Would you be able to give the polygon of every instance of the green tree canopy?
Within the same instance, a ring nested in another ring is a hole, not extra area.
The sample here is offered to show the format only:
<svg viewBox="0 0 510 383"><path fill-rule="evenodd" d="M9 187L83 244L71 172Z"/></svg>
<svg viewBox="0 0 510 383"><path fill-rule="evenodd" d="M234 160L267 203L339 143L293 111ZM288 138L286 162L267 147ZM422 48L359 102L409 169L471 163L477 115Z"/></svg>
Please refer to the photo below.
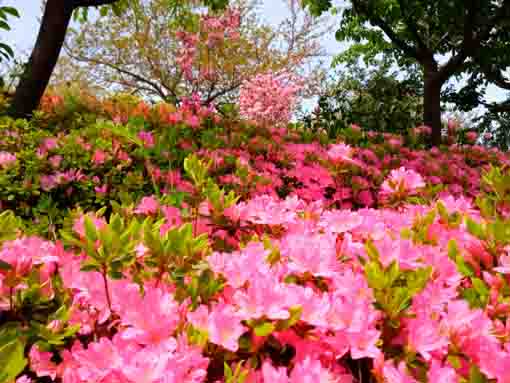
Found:
<svg viewBox="0 0 510 383"><path fill-rule="evenodd" d="M347 128L353 124L359 125L363 130L389 132L400 134L407 134L408 130L416 127L420 124L423 104L422 98L423 93L420 81L421 76L416 76L416 72L409 72L407 77L403 78L385 62L381 62L380 64L369 68L361 66L350 66L340 72L331 82L326 91L319 96L318 107L312 115L305 117L305 121L312 130L324 129L332 139L341 130Z"/></svg>
<svg viewBox="0 0 510 383"><path fill-rule="evenodd" d="M352 0L341 10L342 16L336 35L338 40L352 42L352 45L337 58L337 62L351 62L361 57L370 63L380 54L390 55L398 65L404 68L413 64L418 64L423 72L424 104L423 122L433 128L433 144L439 144L441 140L441 90L445 83L454 76L465 74L482 75L486 81L501 86L509 82L504 76L504 70L510 66L510 52L508 48L510 33L510 0L493 1L481 0ZM338 12L330 0L304 0L303 4L317 15L330 10Z"/></svg>

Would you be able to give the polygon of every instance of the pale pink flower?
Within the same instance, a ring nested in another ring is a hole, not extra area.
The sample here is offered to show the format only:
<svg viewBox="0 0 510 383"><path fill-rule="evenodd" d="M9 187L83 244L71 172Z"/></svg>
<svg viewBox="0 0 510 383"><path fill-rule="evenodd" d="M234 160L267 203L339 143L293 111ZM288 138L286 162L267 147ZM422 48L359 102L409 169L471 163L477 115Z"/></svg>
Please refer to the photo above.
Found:
<svg viewBox="0 0 510 383"><path fill-rule="evenodd" d="M419 382L409 375L404 361L400 362L397 369L394 365L393 361L389 360L384 363L382 371L384 377L388 383L417 383Z"/></svg>
<svg viewBox="0 0 510 383"><path fill-rule="evenodd" d="M0 168L6 168L16 162L16 155L8 152L2 151L0 151Z"/></svg>
<svg viewBox="0 0 510 383"><path fill-rule="evenodd" d="M350 146L343 143L337 144L332 144L327 152L328 157L332 160L336 162L352 162L353 148Z"/></svg>
<svg viewBox="0 0 510 383"><path fill-rule="evenodd" d="M413 170L407 169L405 167L401 167L391 171L389 177L385 180L381 186L381 192L387 194L402 193L411 194L415 194L421 188L425 187L426 185L421 175Z"/></svg>
<svg viewBox="0 0 510 383"><path fill-rule="evenodd" d="M238 341L240 337L247 329L241 324L241 317L235 312L231 306L220 303L214 307L210 313L208 320L208 328L209 340L213 343L220 345L229 351L236 352L238 349Z"/></svg>
<svg viewBox="0 0 510 383"><path fill-rule="evenodd" d="M48 161L52 167L56 169L57 168L59 167L63 159L64 158L60 155L54 155L48 159Z"/></svg>
<svg viewBox="0 0 510 383"><path fill-rule="evenodd" d="M250 80L244 81L241 87L239 101L241 117L261 123L270 123L283 124L289 122L291 117L292 112L297 100L297 94L301 87L297 78L293 75L287 72L282 72L278 74L272 72L268 72L264 74L259 74Z"/></svg>
<svg viewBox="0 0 510 383"><path fill-rule="evenodd" d="M103 186L98 186L94 187L94 190L97 194L102 195L106 194L108 191L108 185L106 184L101 185Z"/></svg>
<svg viewBox="0 0 510 383"><path fill-rule="evenodd" d="M129 284L116 291L116 296L119 307L117 310L121 317L121 324L129 327L120 334L123 339L132 339L141 344L155 344L167 340L175 330L179 322L178 304L174 300L171 294L161 289L145 285L143 297L140 291L139 285L133 284Z"/></svg>
<svg viewBox="0 0 510 383"><path fill-rule="evenodd" d="M317 360L313 360L310 358L306 358L300 363L295 366L290 376L290 383L308 383L312 382L329 383L341 383L340 378L327 369L322 366L321 362Z"/></svg>
<svg viewBox="0 0 510 383"><path fill-rule="evenodd" d="M507 254L499 256L499 262L500 266L496 267L493 268L493 270L503 274L510 274L510 249L507 249Z"/></svg>
<svg viewBox="0 0 510 383"><path fill-rule="evenodd" d="M427 376L429 382L440 383L458 383L460 380L460 378L452 367L445 365L435 359L434 358L431 362Z"/></svg>
<svg viewBox="0 0 510 383"><path fill-rule="evenodd" d="M287 373L287 369L284 367L275 368L270 362L266 360L262 366L262 374L264 383L268 382L275 383L290 383L290 381Z"/></svg>

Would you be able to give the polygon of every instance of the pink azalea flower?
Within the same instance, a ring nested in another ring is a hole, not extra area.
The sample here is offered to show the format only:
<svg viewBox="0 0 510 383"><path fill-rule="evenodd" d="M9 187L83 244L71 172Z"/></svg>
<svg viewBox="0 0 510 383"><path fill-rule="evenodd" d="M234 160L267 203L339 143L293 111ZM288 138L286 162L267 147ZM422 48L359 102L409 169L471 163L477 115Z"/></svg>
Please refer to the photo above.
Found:
<svg viewBox="0 0 510 383"><path fill-rule="evenodd" d="M141 139L144 144L145 147L148 148L153 148L155 145L155 140L153 134L150 132L144 131L142 131L138 133L138 137Z"/></svg>
<svg viewBox="0 0 510 383"><path fill-rule="evenodd" d="M136 214L151 215L156 214L158 211L160 207L159 201L153 196L148 196L150 197L143 197L138 205L134 211Z"/></svg>
<svg viewBox="0 0 510 383"><path fill-rule="evenodd" d="M393 361L389 360L385 362L385 363L382 371L383 375L387 382L396 383L417 383L419 382L408 374L406 366L404 361L400 362L397 369L394 365Z"/></svg>
<svg viewBox="0 0 510 383"><path fill-rule="evenodd" d="M431 353L440 354L447 354L448 339L440 334L440 328L438 323L430 320L430 318L415 318L410 320L409 321L407 326L408 336L408 343L411 349L421 354L425 360L431 360Z"/></svg>
<svg viewBox="0 0 510 383"><path fill-rule="evenodd" d="M51 157L48 160L51 166L56 169L59 167L63 159L64 158L60 155L55 155Z"/></svg>
<svg viewBox="0 0 510 383"><path fill-rule="evenodd" d="M73 229L80 237L84 238L85 236L85 228L84 226L86 217L90 219L97 229L100 229L106 226L107 223L103 217L97 217L93 214L89 213L81 216L76 220L75 221L73 225Z"/></svg>
<svg viewBox="0 0 510 383"><path fill-rule="evenodd" d="M208 320L208 329L209 339L211 342L221 346L230 351L235 352L238 350L238 341L240 337L247 329L241 324L241 317L229 305L220 303L214 307L210 313Z"/></svg>
<svg viewBox="0 0 510 383"><path fill-rule="evenodd" d="M106 184L103 185L99 187L99 186L94 187L95 192L98 194L103 195L107 193L108 191L108 185Z"/></svg>
<svg viewBox="0 0 510 383"><path fill-rule="evenodd" d="M2 151L0 151L0 168L6 168L16 162L16 155L8 152Z"/></svg>
<svg viewBox="0 0 510 383"><path fill-rule="evenodd" d="M281 383L290 383L290 381L287 373L287 369L284 367L274 368L270 362L266 360L262 366L262 374L264 382Z"/></svg>
<svg viewBox="0 0 510 383"><path fill-rule="evenodd" d="M116 291L116 297L119 307L117 310L121 317L121 323L128 328L121 333L121 338L135 340L141 344L155 344L167 340L175 330L179 322L178 305L174 300L171 294L155 287L145 286L143 296L141 295L139 286L135 284L129 284Z"/></svg>
<svg viewBox="0 0 510 383"><path fill-rule="evenodd" d="M508 253L508 254L499 256L499 260L500 266L496 267L493 268L493 270L503 274L510 274L510 250L509 248Z"/></svg>
<svg viewBox="0 0 510 383"><path fill-rule="evenodd" d="M392 194L400 192L404 192L408 194L416 194L417 190L426 186L425 182L420 174L412 170L407 169L404 167L400 167L402 168L391 170L389 177L385 180L381 186L381 191L386 194Z"/></svg>
<svg viewBox="0 0 510 383"><path fill-rule="evenodd" d="M296 365L292 371L290 378L290 383L307 383L311 382L330 383L340 383L340 377L336 376L330 371L322 366L321 362L317 360L312 360L311 358L307 358L302 362Z"/></svg>
<svg viewBox="0 0 510 383"><path fill-rule="evenodd" d="M469 142L473 143L477 140L478 136L477 132L471 131L467 133L466 134L466 138Z"/></svg>
<svg viewBox="0 0 510 383"><path fill-rule="evenodd" d="M107 158L107 154L103 151L97 148L92 157L92 161L95 165L99 165L103 164L106 160Z"/></svg>
<svg viewBox="0 0 510 383"><path fill-rule="evenodd" d="M443 366L440 362L435 359L434 358L431 362L427 377L430 382L445 383L459 383L460 379L455 370L451 367L447 365Z"/></svg>
<svg viewBox="0 0 510 383"><path fill-rule="evenodd" d="M338 143L340 144L334 144L330 146L330 148L327 153L328 156L331 160L336 161L352 162L353 148L343 143Z"/></svg>
<svg viewBox="0 0 510 383"><path fill-rule="evenodd" d="M35 372L38 377L44 377L46 376L55 379L57 374L57 365L51 361L52 353L48 352L40 351L37 345L33 345L29 353L30 365L31 369Z"/></svg>

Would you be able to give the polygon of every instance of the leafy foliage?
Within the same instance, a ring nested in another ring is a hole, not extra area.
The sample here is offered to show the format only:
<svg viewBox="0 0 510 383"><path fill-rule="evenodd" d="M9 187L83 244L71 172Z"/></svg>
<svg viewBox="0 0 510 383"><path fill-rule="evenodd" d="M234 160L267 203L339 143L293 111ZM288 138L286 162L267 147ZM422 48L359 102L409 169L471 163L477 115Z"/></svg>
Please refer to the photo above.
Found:
<svg viewBox="0 0 510 383"><path fill-rule="evenodd" d="M359 58L363 58L367 64L373 63L380 54L388 55L401 68L405 69L412 65L419 64L424 74L424 123L432 127L434 143L438 144L441 138L440 97L441 88L453 76L465 74L484 77L485 81L506 89L510 87L503 74L510 64L510 57L507 45L508 39L508 25L510 21L510 7L507 2L467 1L437 1L433 3L416 0L354 0L342 10L342 19L336 34L338 41L346 41L354 43L336 58L336 62L355 63ZM325 12L333 6L330 1L310 0L303 3L317 13ZM471 95L475 95L484 90L471 87ZM442 64L436 59L440 56L447 56Z"/></svg>
<svg viewBox="0 0 510 383"><path fill-rule="evenodd" d="M419 126L422 118L422 90L418 80L412 78L398 80L396 72L391 72L387 66L382 65L372 69L358 68L351 66L332 81L331 85L326 93L320 96L317 108L314 114L305 118L307 126L316 130L320 128L328 132L329 137L335 137L336 133L354 124L365 130L406 134L409 130Z"/></svg>

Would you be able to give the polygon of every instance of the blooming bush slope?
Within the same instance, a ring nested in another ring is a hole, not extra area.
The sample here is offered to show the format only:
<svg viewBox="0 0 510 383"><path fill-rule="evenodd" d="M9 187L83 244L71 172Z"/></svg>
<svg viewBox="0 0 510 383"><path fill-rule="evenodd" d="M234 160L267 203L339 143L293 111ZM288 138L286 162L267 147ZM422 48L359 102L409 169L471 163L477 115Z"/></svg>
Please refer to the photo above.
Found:
<svg viewBox="0 0 510 383"><path fill-rule="evenodd" d="M510 321L510 177L508 154L469 145L425 149L418 135L399 137L349 131L342 142L331 143L297 129L255 127L222 119L190 101L177 109L167 105L68 105L59 100L31 122L1 120L0 169L0 382L129 382L136 383L191 382L261 383L448 382L510 382Z"/></svg>

